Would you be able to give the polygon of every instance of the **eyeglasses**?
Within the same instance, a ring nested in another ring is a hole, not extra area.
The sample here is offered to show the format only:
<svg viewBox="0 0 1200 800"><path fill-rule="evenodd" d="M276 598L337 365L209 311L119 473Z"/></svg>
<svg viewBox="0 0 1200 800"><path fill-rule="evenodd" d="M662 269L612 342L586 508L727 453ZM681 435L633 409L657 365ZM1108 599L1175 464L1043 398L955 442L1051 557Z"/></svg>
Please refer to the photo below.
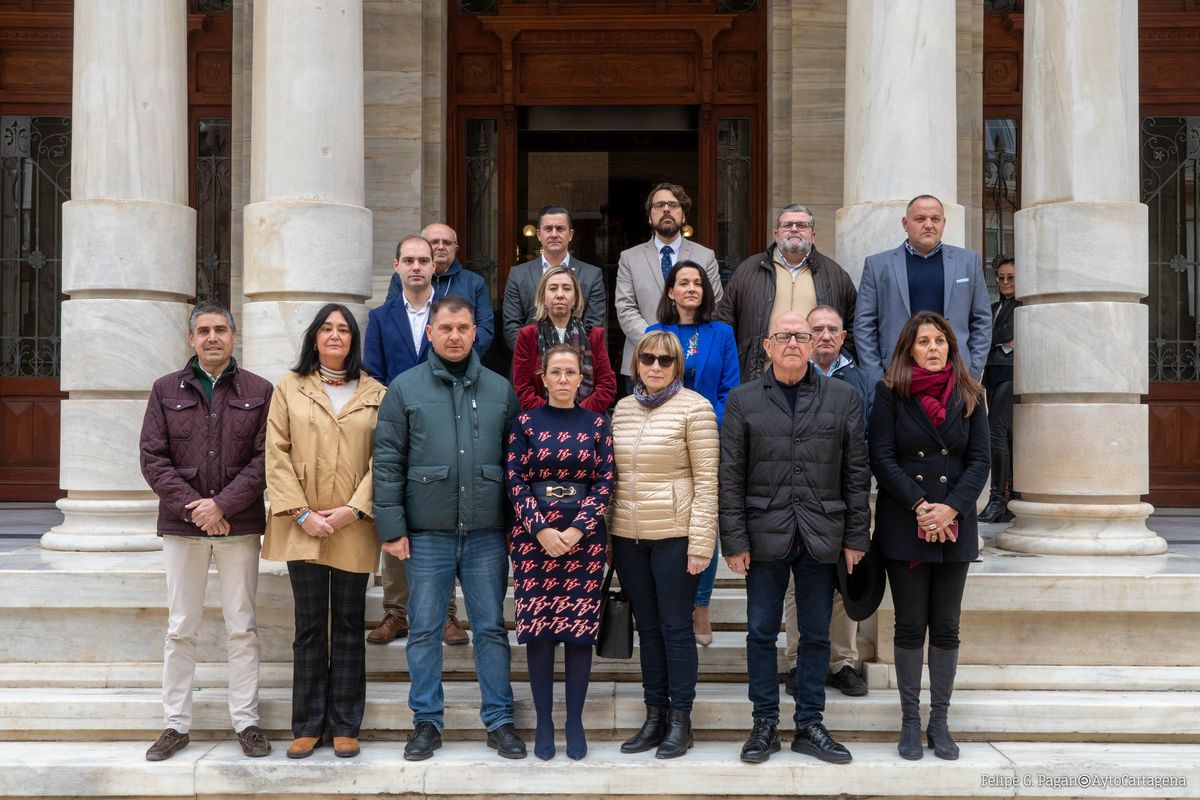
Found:
<svg viewBox="0 0 1200 800"><path fill-rule="evenodd" d="M639 357L639 363L643 366L650 367L657 361L658 365L664 369L672 367L675 361L675 356L670 354L655 355L648 353L642 353Z"/></svg>
<svg viewBox="0 0 1200 800"><path fill-rule="evenodd" d="M787 222L779 223L778 228L781 230L792 230L803 231L812 230L813 226L811 222L797 221Z"/></svg>
<svg viewBox="0 0 1200 800"><path fill-rule="evenodd" d="M660 211L667 209L674 211L681 209L681 204L676 201L656 201L650 206L654 210Z"/></svg>
<svg viewBox="0 0 1200 800"><path fill-rule="evenodd" d="M997 282L1005 283L1008 282L1015 282L1015 275L997 275L996 278Z"/></svg>
<svg viewBox="0 0 1200 800"><path fill-rule="evenodd" d="M813 334L805 331L803 332L779 332L771 335L768 337L777 343L787 345L793 338L799 343L809 343L813 338Z"/></svg>

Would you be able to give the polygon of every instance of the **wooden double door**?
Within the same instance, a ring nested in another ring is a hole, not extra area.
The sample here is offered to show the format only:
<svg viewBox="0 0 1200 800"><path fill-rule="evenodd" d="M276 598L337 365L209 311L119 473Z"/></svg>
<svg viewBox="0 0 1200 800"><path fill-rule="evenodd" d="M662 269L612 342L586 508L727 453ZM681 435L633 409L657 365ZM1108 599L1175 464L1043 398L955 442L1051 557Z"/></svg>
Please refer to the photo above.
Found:
<svg viewBox="0 0 1200 800"><path fill-rule="evenodd" d="M497 2L451 3L448 27L447 219L458 232L463 263L486 277L498 312L509 269L539 253L533 229L539 207L552 204L568 207L574 216L574 256L605 269L611 293L620 251L650 237L643 201L654 183L682 184L694 200L685 234L715 251L724 269L732 270L740 260L762 248L767 213L766 158L767 41L766 4L683 0L648 2L596 2L589 0ZM492 350L490 363L503 366L507 356L500 341ZM619 345L614 316L610 325L610 345Z"/></svg>

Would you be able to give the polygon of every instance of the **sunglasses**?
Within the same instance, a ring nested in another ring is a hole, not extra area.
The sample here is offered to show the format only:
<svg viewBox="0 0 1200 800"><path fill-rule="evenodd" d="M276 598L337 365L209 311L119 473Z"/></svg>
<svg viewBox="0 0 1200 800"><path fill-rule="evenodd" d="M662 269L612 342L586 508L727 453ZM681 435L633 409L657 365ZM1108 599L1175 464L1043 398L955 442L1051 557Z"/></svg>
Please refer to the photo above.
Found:
<svg viewBox="0 0 1200 800"><path fill-rule="evenodd" d="M672 367L675 362L675 356L670 354L656 355L648 353L642 353L639 357L639 363L644 366L649 367L653 365L656 361L660 367L665 369Z"/></svg>

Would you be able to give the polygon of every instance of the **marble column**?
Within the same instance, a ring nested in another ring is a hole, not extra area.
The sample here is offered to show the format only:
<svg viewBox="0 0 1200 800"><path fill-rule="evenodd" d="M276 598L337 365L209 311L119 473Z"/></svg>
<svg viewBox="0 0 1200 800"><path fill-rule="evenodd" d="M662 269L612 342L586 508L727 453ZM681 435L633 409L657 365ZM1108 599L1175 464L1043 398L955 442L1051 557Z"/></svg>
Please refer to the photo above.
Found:
<svg viewBox="0 0 1200 800"><path fill-rule="evenodd" d="M944 203L947 219L944 241L960 246L965 243L964 208L957 201L956 0L907 0L903 3L851 0L847 3L846 44L844 174L843 207L836 212L836 259L858 281L866 255L895 247L905 239L901 222L908 200L919 194L934 194Z"/></svg>
<svg viewBox="0 0 1200 800"><path fill-rule="evenodd" d="M183 365L189 353L185 336L189 308L186 302L195 292L195 212L188 207L186 19L185 3L156 0L75 0L74 13L72 133L72 199L63 206L63 291L71 298L62 305L61 388L70 394L61 407L61 485L68 497L58 502L65 522L42 537L42 547L64 550L140 550L160 547L155 531L157 502L139 473L138 441L148 390L156 378Z"/></svg>
<svg viewBox="0 0 1200 800"><path fill-rule="evenodd" d="M244 248L243 365L275 382L296 360L299 340L318 309L328 301L346 304L363 325L366 319L365 301L371 294L372 214L364 205L363 42L363 0L255 0L250 202L243 211Z"/></svg>
<svg viewBox="0 0 1200 800"><path fill-rule="evenodd" d="M1026 303L1016 314L1015 390L1022 402L1015 409L1015 486L1023 498L1010 504L1017 520L997 541L1005 549L1034 553L1130 555L1164 553L1167 544L1145 526L1153 507L1138 500L1148 489L1148 408L1139 401L1148 391L1148 308L1139 302L1148 290L1148 209L1138 201L1139 170L1137 0L1028 0L1026 4L1021 166L1022 207L1015 219L1018 296Z"/></svg>

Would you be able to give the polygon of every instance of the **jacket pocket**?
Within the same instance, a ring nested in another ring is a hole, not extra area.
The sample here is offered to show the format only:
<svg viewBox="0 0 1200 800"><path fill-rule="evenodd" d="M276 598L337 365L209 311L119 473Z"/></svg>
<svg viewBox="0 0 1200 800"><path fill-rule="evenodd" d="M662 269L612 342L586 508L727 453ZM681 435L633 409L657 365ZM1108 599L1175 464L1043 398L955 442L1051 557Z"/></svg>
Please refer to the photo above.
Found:
<svg viewBox="0 0 1200 800"><path fill-rule="evenodd" d="M195 410L198 400L193 397L179 397L175 398L163 398L161 402L163 409L166 426L166 433L169 439L176 440L182 440L189 439L193 433Z"/></svg>
<svg viewBox="0 0 1200 800"><path fill-rule="evenodd" d="M747 496L745 499L745 506L749 509L765 511L769 509L771 501L770 498L751 496Z"/></svg>
<svg viewBox="0 0 1200 800"><path fill-rule="evenodd" d="M504 478L503 470L500 465L490 464L481 464L479 466L482 477L486 480L498 482L502 482Z"/></svg>
<svg viewBox="0 0 1200 800"><path fill-rule="evenodd" d="M448 477L449 470L449 466L417 466L408 468L407 479L410 483L427 484L438 481L443 480Z"/></svg>
<svg viewBox="0 0 1200 800"><path fill-rule="evenodd" d="M292 467L295 475L303 491L307 489L307 466L306 462L292 462Z"/></svg>
<svg viewBox="0 0 1200 800"><path fill-rule="evenodd" d="M820 503L824 514L829 517L840 514L844 514L847 509L845 502L841 500L821 500Z"/></svg>
<svg viewBox="0 0 1200 800"><path fill-rule="evenodd" d="M233 396L228 399L226 413L231 416L229 428L232 432L234 437L241 440L252 439L257 435L259 429L265 422L261 409L264 403L264 399L260 397L239 397Z"/></svg>

